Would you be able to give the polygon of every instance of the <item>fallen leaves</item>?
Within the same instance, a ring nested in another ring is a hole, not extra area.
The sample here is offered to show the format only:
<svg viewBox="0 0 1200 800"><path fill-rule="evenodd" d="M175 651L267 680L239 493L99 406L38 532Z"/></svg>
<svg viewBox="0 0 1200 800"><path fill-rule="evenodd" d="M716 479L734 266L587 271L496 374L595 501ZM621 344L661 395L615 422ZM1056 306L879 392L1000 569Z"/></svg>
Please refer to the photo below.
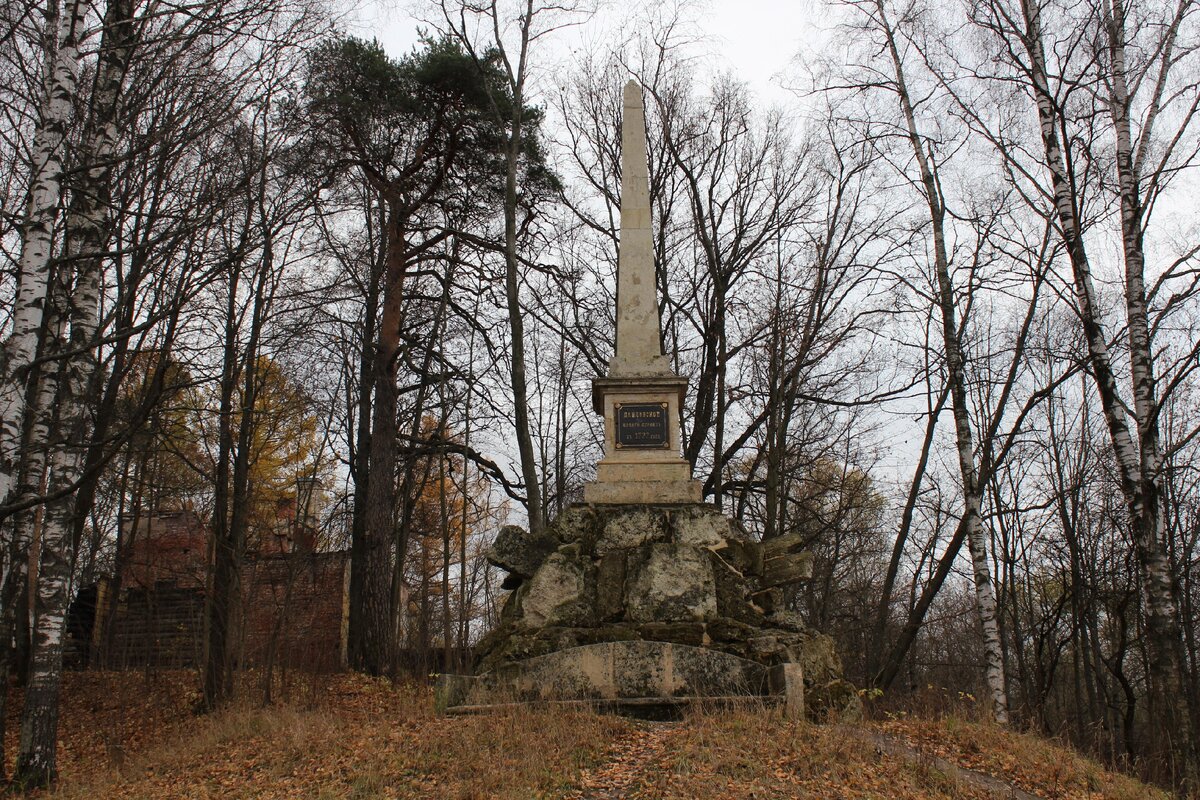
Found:
<svg viewBox="0 0 1200 800"><path fill-rule="evenodd" d="M1099 797L1114 800L1167 800L1170 795L1129 778L1106 770L1095 762L1070 749L1033 735L1017 733L989 723L967 721L952 717L931 718L901 717L877 724L878 729L902 739L915 749L944 759L959 766L996 777L1048 800L1094 800Z"/></svg>
<svg viewBox="0 0 1200 800"><path fill-rule="evenodd" d="M939 771L934 755L958 766L992 774L1043 798L1157 797L1145 786L1116 776L1048 742L985 726L915 719L879 724L878 728L932 757L928 759L897 758L872 746L860 729L788 723L773 709L711 709L690 714L680 723L650 723L575 711L526 709L464 718L435 718L429 688L349 675L324 675L291 694L292 703L263 708L248 703L211 716L193 714L195 674L179 673L74 673L67 675L61 725L60 786L55 794L64 798L360 798L435 798L449 800L777 800L788 798L922 800L929 798L984 798L985 790ZM18 707L9 721L10 754L14 748Z"/></svg>

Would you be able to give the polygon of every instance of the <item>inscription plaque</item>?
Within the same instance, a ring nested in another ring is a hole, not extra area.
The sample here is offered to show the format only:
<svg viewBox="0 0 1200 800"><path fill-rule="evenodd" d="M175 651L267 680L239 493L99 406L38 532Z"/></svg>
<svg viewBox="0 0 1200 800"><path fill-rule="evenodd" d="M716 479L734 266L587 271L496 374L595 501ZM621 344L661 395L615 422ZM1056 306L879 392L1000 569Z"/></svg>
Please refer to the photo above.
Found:
<svg viewBox="0 0 1200 800"><path fill-rule="evenodd" d="M615 403L615 445L616 449L633 448L669 448L668 403Z"/></svg>

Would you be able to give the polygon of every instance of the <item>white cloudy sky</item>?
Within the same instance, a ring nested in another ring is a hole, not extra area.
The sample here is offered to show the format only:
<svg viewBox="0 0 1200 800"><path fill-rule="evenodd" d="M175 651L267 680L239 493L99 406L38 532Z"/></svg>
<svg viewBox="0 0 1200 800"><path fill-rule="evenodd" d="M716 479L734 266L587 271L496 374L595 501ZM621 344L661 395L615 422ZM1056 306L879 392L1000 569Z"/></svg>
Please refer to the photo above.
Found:
<svg viewBox="0 0 1200 800"><path fill-rule="evenodd" d="M684 17L691 20L704 41L702 46L709 52L713 70L729 70L748 83L763 102L770 104L791 102L795 97L781 85L781 78L801 48L815 48L827 33L830 6L820 0L702 0L682 3ZM360 36L378 38L394 56L405 52L417 42L418 19L426 8L435 8L433 1L368 0L350 17L352 31ZM591 23L577 29L557 32L537 56L543 63L569 57L572 49L582 41L596 41L607 27L615 24L642 4L628 0L608 0Z"/></svg>

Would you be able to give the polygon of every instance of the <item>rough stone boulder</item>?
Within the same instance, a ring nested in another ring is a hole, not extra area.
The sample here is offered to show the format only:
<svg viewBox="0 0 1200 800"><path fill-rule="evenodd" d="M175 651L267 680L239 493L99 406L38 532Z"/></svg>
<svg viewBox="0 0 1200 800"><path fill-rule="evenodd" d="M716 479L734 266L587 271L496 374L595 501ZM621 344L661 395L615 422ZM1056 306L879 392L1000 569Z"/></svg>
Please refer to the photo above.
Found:
<svg viewBox="0 0 1200 800"><path fill-rule="evenodd" d="M477 647L476 699L484 694L523 693L522 686L579 686L579 665L595 664L611 651L612 643L645 642L672 644L731 657L766 670L788 664L803 675L810 716L853 713L858 696L841 678L841 665L830 638L807 628L797 614L783 609L781 586L807 576L810 561L790 536L762 544L753 541L742 527L708 504L669 505L572 505L538 538L510 525L503 529L488 558L511 574L507 585L515 587L503 607L500 623ZM675 650L650 648L646 657L672 658ZM551 681L544 672L557 663L565 673ZM572 659L546 657L575 648ZM566 689L560 699L574 698Z"/></svg>
<svg viewBox="0 0 1200 800"><path fill-rule="evenodd" d="M556 550L559 543L552 535L546 534L536 538L523 528L513 525L507 525L502 527L486 555L489 562L509 573L508 585L503 588L516 588L522 581L531 577L550 554Z"/></svg>

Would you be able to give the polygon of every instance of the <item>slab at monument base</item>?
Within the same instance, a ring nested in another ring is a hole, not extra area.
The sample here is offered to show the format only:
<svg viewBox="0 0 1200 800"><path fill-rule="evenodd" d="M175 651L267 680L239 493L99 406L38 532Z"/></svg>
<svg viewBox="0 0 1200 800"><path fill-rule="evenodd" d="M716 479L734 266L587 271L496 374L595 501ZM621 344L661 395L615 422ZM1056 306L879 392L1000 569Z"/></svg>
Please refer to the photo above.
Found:
<svg viewBox="0 0 1200 800"><path fill-rule="evenodd" d="M691 479L677 480L615 480L611 479L586 483L583 488L584 502L595 504L614 504L639 503L680 504L701 502L703 488L699 482Z"/></svg>
<svg viewBox="0 0 1200 800"><path fill-rule="evenodd" d="M615 641L575 647L506 665L478 676L440 675L436 693L438 711L451 714L474 713L513 703L577 703L594 705L638 716L659 716L695 702L730 701L756 701L782 705L790 718L801 719L804 713L804 688L802 667L798 664L783 664L771 667L715 650L669 642L647 641Z"/></svg>

